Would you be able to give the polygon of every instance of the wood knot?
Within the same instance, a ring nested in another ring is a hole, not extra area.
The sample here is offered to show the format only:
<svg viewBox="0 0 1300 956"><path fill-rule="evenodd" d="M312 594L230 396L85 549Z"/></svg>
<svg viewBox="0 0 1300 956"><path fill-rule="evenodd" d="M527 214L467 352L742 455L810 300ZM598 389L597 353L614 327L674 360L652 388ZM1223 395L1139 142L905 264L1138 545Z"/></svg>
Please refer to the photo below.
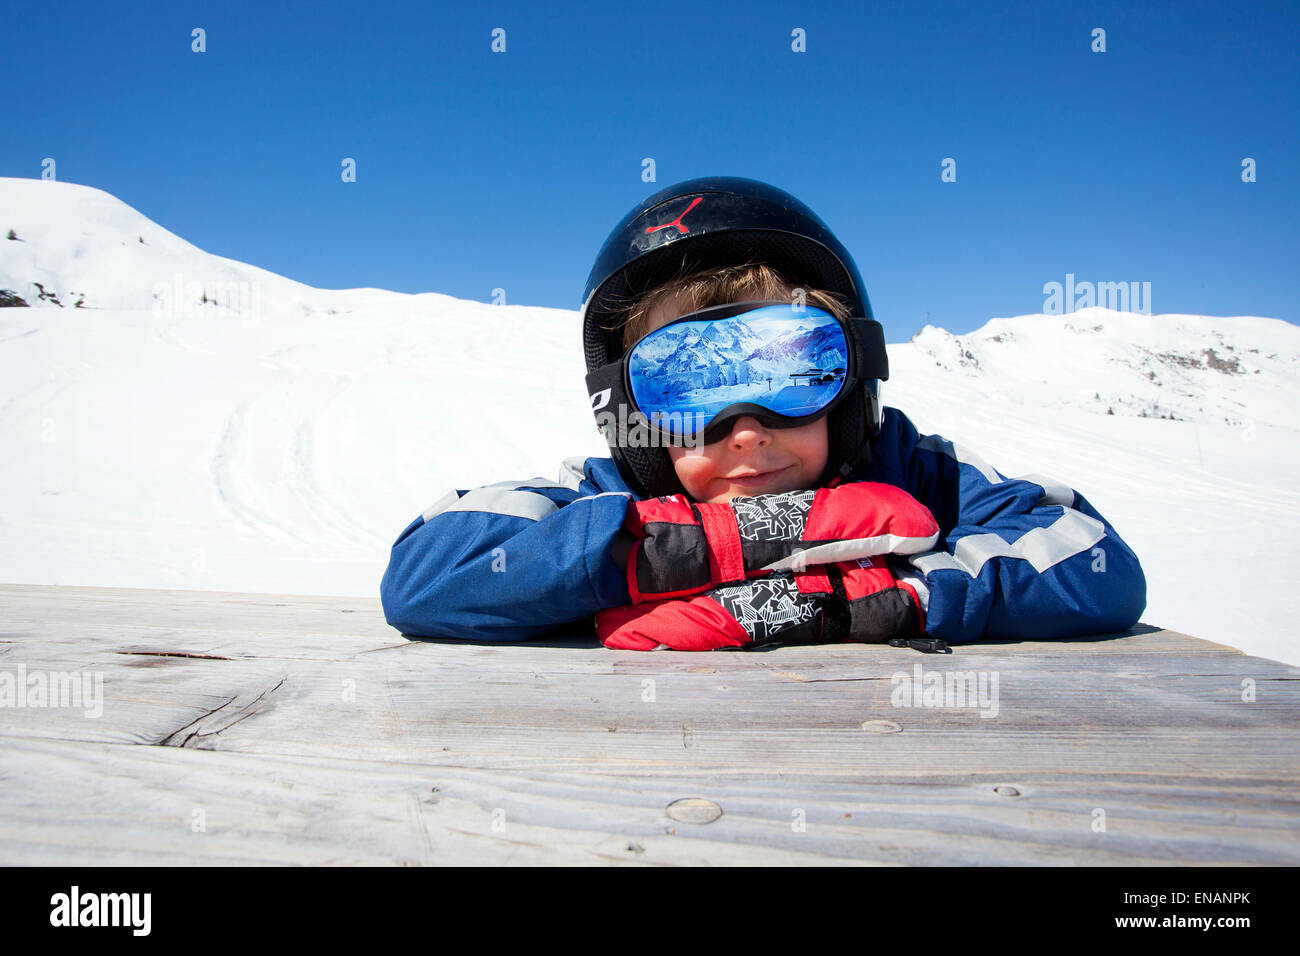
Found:
<svg viewBox="0 0 1300 956"><path fill-rule="evenodd" d="M882 734L889 734L901 732L901 725L895 722L881 719L869 720L862 722L861 728L871 733Z"/></svg>
<svg viewBox="0 0 1300 956"><path fill-rule="evenodd" d="M672 819L679 822L697 824L707 824L715 821L722 816L722 808L714 802L703 798L684 798L672 802L666 806L666 813Z"/></svg>

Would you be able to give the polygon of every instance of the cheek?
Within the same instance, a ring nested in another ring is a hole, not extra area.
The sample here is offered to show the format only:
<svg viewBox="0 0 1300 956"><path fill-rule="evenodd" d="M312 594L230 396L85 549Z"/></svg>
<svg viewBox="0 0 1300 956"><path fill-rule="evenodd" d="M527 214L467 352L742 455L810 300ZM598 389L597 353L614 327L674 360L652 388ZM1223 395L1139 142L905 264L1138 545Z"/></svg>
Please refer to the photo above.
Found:
<svg viewBox="0 0 1300 956"><path fill-rule="evenodd" d="M703 449L685 449L678 447L669 447L669 453L676 473L683 486L693 498L701 498L708 483L716 474L716 464L709 456L700 453Z"/></svg>
<svg viewBox="0 0 1300 956"><path fill-rule="evenodd" d="M823 417L817 421L798 428L786 430L785 439L787 448L802 460L806 474L812 477L808 480L815 480L825 468L828 457L827 419Z"/></svg>

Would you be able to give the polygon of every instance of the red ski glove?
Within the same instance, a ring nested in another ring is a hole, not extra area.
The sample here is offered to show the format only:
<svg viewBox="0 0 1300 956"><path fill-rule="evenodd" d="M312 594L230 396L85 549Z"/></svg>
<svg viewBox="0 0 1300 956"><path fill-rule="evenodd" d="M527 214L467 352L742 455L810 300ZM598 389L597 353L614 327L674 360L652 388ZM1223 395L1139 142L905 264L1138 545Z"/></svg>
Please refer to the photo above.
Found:
<svg viewBox="0 0 1300 956"><path fill-rule="evenodd" d="M894 578L883 555L792 573L782 572L717 588L697 596L629 605L597 612L595 619L597 633L605 647L651 651L662 647L679 650L711 650L719 648L846 641L875 642L916 639L924 632L924 615L913 587Z"/></svg>
<svg viewBox="0 0 1300 956"><path fill-rule="evenodd" d="M631 502L623 526L634 538L627 560L627 584L633 604L701 593L715 587L784 570L798 571L811 566L890 553L911 554L931 549L937 540L940 528L928 509L905 491L886 483L858 482L833 487L735 499L725 503L695 503L682 494Z"/></svg>

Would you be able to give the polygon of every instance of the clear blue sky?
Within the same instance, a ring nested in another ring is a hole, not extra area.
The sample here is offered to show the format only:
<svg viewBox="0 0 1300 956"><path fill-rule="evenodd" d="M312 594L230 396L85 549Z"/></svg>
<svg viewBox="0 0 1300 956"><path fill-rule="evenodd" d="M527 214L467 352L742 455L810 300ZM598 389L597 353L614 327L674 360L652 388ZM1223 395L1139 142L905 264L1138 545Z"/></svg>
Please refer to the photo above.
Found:
<svg viewBox="0 0 1300 956"><path fill-rule="evenodd" d="M926 321L967 332L990 317L1040 311L1049 281L1150 281L1153 311L1300 317L1294 287L1300 232L1298 10L1296 3L821 3L793 2L497 3L191 3L7 3L0 43L0 72L10 110L0 146L0 176L39 177L43 157L55 157L59 179L105 189L199 247L323 288L376 287L487 300L501 286L509 303L576 308L596 250L616 221L641 198L675 181L707 174L750 175L787 189L815 209L853 252L890 341L905 340ZM343 157L357 160L357 183L339 180ZM190 52L193 27L206 29L207 53ZM1256 159L1258 182L1241 182L1242 158ZM956 159L957 182L939 181L944 157ZM1106 29L1106 53L1089 50L1094 27ZM489 50L495 27L506 29L506 53ZM806 30L807 53L790 51L794 28ZM645 156L657 162L657 183L640 178Z"/></svg>

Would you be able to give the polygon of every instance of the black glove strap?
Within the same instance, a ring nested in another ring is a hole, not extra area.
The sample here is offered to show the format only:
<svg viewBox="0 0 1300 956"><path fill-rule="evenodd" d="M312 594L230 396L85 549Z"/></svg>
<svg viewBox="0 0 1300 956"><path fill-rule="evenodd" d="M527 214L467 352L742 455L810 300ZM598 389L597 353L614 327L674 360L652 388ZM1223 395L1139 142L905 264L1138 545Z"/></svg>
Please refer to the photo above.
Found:
<svg viewBox="0 0 1300 956"><path fill-rule="evenodd" d="M951 649L947 643L941 639L932 637L910 638L892 638L889 642L890 646L904 647L909 646L926 653L952 653Z"/></svg>
<svg viewBox="0 0 1300 956"><path fill-rule="evenodd" d="M834 642L843 642L849 639L851 628L851 616L849 610L847 597L843 584L841 571L836 565L830 565L825 568L833 590L833 597L828 596L823 605L822 615L824 640Z"/></svg>

